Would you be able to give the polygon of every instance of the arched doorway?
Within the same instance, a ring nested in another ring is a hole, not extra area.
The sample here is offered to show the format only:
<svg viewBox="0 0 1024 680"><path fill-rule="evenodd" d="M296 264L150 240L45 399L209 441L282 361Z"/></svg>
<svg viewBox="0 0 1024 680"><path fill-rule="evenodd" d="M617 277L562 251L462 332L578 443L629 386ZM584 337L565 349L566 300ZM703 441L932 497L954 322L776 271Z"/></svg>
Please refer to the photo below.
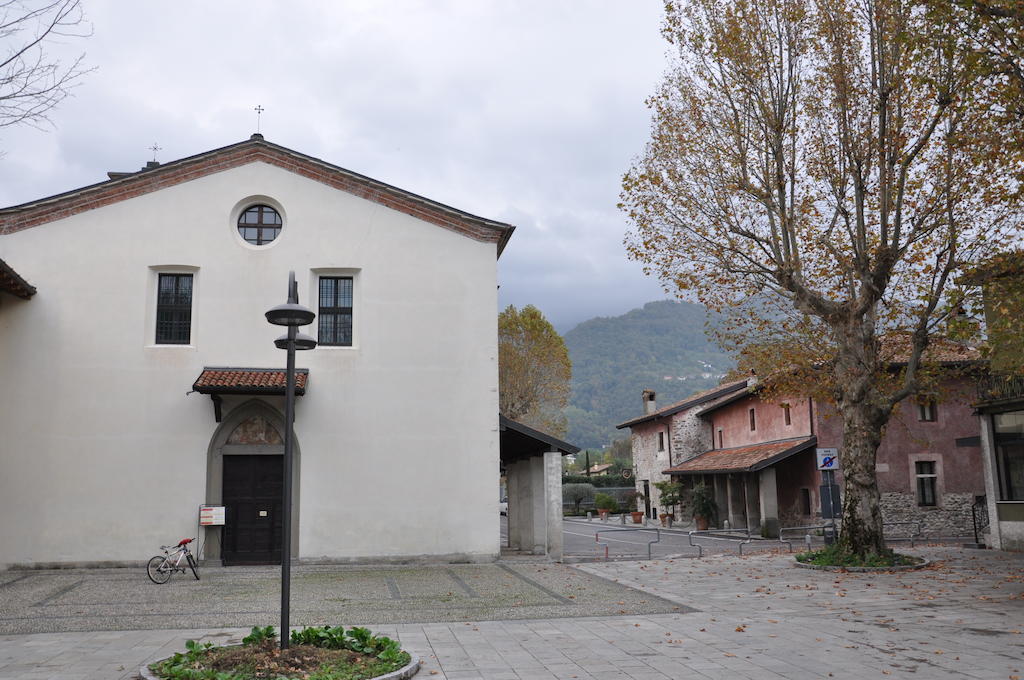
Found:
<svg viewBox="0 0 1024 680"><path fill-rule="evenodd" d="M275 409L261 400L252 400L234 409L223 421L212 438L208 455L207 500L208 504L225 506L225 526L208 529L205 554L208 559L222 559L225 565L279 563L281 558L283 478L283 416ZM294 448L294 464L291 556L296 556L298 540L299 458L297 444Z"/></svg>

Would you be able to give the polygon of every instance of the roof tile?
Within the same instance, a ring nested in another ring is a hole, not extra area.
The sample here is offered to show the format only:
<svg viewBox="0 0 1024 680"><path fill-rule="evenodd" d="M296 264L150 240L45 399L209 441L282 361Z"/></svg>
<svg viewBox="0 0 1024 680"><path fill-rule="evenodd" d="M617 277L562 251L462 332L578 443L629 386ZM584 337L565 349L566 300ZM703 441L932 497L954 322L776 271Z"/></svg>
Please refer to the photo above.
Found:
<svg viewBox="0 0 1024 680"><path fill-rule="evenodd" d="M664 470L664 474L678 474L751 471L765 467L776 458L781 459L802 451L816 444L816 437L804 437L806 438L789 439L724 449L713 449L671 468Z"/></svg>

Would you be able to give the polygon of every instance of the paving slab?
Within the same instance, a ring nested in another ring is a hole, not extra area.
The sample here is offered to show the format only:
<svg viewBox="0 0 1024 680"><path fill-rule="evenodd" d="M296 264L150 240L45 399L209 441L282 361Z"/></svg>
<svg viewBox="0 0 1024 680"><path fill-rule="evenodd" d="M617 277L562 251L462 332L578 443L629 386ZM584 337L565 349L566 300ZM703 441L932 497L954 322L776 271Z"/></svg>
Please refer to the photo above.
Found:
<svg viewBox="0 0 1024 680"><path fill-rule="evenodd" d="M352 620L395 638L425 661L419 677L452 680L478 677L485 680L606 679L646 680L728 678L775 679L911 678L920 680L1024 678L1024 555L939 547L905 550L937 561L924 571L881 574L829 573L795 569L788 554L589 564L571 568L554 565L515 566L542 590L515 576L510 585L536 604L510 609L551 613L569 607L544 589L565 598L592 598L592 603L628 602L639 611L612 612L597 616L514 618L420 621L416 617L435 608L413 600L404 622L397 607L387 610L391 621ZM236 643L247 631L249 613L236 617L235 626L109 630L103 615L93 617L95 630L0 635L0 680L66 678L129 680L139 665L182 649L187 638ZM99 593L90 582L57 592L84 576L64 574L68 580L51 581L48 587L21 582L22 608L39 617L55 607L87 606ZM509 611L501 586L504 568L493 573L500 579L487 585L451 566L428 572L437 578L452 568L478 597L449 577L454 598L499 602L491 611ZM448 592L421 575L391 573L402 596L448 597ZM361 601L389 605L395 601L386 582L363 582L347 591L363 593ZM338 586L336 580L315 577L321 595ZM0 586L0 612L8 613L7 591L19 584ZM165 616L168 599L149 603ZM15 572L1 572L0 585L20 576ZM133 602L139 591L126 587L124 600ZM488 611L459 602L457 611ZM582 580L572 580L563 569L575 571ZM630 590L629 600L609 600ZM224 594L240 593L224 583Z"/></svg>
<svg viewBox="0 0 1024 680"><path fill-rule="evenodd" d="M298 566L292 569L291 621L296 625L484 620L526 619L686 611L686 606L657 598L565 565L548 563L500 564L354 568L335 566ZM246 625L272 625L279 621L280 569L272 567L202 569L199 582L190 575L175 575L167 584L157 585L148 580L143 569L80 569L0 572L0 634L107 630L192 629Z"/></svg>

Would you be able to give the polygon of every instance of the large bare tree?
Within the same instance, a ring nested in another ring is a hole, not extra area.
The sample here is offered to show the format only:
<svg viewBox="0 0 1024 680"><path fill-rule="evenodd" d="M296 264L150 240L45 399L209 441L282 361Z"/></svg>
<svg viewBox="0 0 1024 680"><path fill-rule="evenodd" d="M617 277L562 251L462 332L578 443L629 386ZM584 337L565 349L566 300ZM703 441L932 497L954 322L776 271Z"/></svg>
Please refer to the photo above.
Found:
<svg viewBox="0 0 1024 680"><path fill-rule="evenodd" d="M83 66L84 54L64 60L51 51L61 43L88 36L91 28L86 24L79 0L59 0L48 2L37 2L22 0L0 0L0 128L21 123L37 125L48 121L49 113L68 96L79 80L87 71Z"/></svg>
<svg viewBox="0 0 1024 680"><path fill-rule="evenodd" d="M974 293L957 285L958 273L1001 249L1020 231L1020 211L1016 206L1021 150L1008 142L993 111L995 97L960 34L950 29L948 13L934 12L917 0L670 0L662 33L673 47L673 62L661 88L649 101L654 116L651 142L623 180L622 206L635 226L626 240L629 253L672 288L728 315L721 337L735 351L746 347L774 368L777 379L832 400L843 422L841 459L844 481L842 544L859 555L885 551L874 457L895 406L923 389L929 370L929 347Z"/></svg>

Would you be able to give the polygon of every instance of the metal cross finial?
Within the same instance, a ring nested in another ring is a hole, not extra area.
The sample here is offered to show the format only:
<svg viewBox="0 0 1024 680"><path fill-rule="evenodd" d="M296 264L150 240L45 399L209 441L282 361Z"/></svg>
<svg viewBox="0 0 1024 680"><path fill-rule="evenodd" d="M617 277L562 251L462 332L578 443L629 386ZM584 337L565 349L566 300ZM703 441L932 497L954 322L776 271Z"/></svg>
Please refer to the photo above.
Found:
<svg viewBox="0 0 1024 680"><path fill-rule="evenodd" d="M257 134L261 133L260 132L261 114L265 110L261 105L257 105L254 110L257 114Z"/></svg>
<svg viewBox="0 0 1024 680"><path fill-rule="evenodd" d="M158 145L155 141L153 145L153 146L147 148L152 151L153 151L153 160L155 163L157 159L156 156L158 151L162 150L162 148L158 146Z"/></svg>

